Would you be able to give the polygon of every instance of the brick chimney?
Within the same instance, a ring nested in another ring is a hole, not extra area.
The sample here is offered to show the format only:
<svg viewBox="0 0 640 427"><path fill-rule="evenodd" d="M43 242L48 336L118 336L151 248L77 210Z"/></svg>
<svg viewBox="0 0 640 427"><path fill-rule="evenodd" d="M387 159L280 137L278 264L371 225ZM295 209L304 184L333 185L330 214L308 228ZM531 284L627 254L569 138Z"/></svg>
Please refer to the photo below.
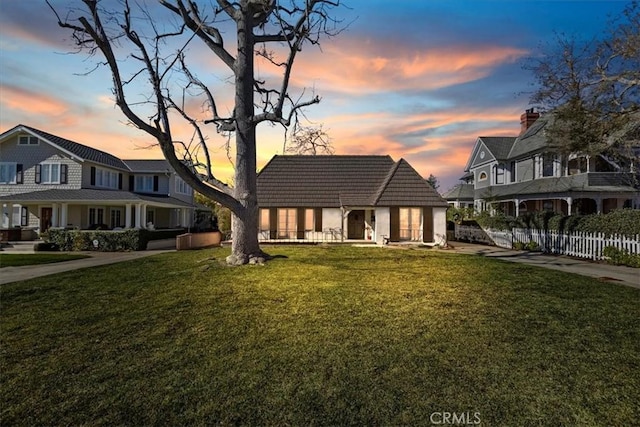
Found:
<svg viewBox="0 0 640 427"><path fill-rule="evenodd" d="M540 117L540 113L534 111L534 108L530 108L532 109L527 109L521 116L521 135Z"/></svg>

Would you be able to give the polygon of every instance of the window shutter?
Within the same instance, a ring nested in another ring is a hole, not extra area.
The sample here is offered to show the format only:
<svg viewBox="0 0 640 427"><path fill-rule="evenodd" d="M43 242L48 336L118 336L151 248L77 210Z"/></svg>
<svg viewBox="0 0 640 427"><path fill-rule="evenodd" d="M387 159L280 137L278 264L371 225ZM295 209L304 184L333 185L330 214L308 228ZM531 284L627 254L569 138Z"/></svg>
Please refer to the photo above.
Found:
<svg viewBox="0 0 640 427"><path fill-rule="evenodd" d="M118 189L121 190L123 189L123 175L124 174L120 173L118 175Z"/></svg>
<svg viewBox="0 0 640 427"><path fill-rule="evenodd" d="M434 242L433 223L433 207L423 207L423 242Z"/></svg>
<svg viewBox="0 0 640 427"><path fill-rule="evenodd" d="M314 213L315 219L315 231L318 232L322 232L322 208L316 208Z"/></svg>
<svg viewBox="0 0 640 427"><path fill-rule="evenodd" d="M128 191L134 192L134 177L135 176L131 175L129 177L129 186Z"/></svg>
<svg viewBox="0 0 640 427"><path fill-rule="evenodd" d="M390 207L390 233L389 240L392 242L398 242L400 239L400 224L399 207Z"/></svg>
<svg viewBox="0 0 640 427"><path fill-rule="evenodd" d="M17 164L16 167L16 183L19 184L23 184L24 181L23 164Z"/></svg>
<svg viewBox="0 0 640 427"><path fill-rule="evenodd" d="M63 184L67 184L68 182L68 165L66 164L61 164L60 167L60 183Z"/></svg>
<svg viewBox="0 0 640 427"><path fill-rule="evenodd" d="M92 166L90 170L90 185L95 186L96 180L96 168Z"/></svg>
<svg viewBox="0 0 640 427"><path fill-rule="evenodd" d="M35 166L35 183L37 184L41 183L41 165L39 164Z"/></svg>
<svg viewBox="0 0 640 427"><path fill-rule="evenodd" d="M273 208L269 209L269 218L270 226L269 224L270 234L270 239L276 239L277 237L277 226L278 222L277 217L277 210L276 208Z"/></svg>
<svg viewBox="0 0 640 427"><path fill-rule="evenodd" d="M159 177L156 175L154 175L153 180L153 190L154 192L158 192L159 186Z"/></svg>
<svg viewBox="0 0 640 427"><path fill-rule="evenodd" d="M305 209L303 208L298 208L297 211L297 239L304 239L305 235Z"/></svg>

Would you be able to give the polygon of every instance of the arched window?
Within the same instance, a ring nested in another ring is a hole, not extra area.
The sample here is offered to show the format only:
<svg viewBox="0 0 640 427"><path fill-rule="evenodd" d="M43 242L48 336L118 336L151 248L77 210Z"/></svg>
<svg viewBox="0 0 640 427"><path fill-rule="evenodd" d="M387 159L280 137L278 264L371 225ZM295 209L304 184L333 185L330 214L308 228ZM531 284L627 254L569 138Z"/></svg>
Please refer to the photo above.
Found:
<svg viewBox="0 0 640 427"><path fill-rule="evenodd" d="M487 175L486 172L481 172L479 176L479 181L483 181L487 179Z"/></svg>

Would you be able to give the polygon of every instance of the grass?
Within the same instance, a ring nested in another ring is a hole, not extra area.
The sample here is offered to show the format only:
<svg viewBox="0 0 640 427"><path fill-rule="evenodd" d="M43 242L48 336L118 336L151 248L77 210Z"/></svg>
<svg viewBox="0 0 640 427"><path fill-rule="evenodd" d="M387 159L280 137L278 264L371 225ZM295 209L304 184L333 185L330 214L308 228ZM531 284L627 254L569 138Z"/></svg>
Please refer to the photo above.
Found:
<svg viewBox="0 0 640 427"><path fill-rule="evenodd" d="M36 254L0 254L0 268L8 267L21 266L44 264L61 262L86 258L88 259L89 255L61 253L38 253Z"/></svg>
<svg viewBox="0 0 640 427"><path fill-rule="evenodd" d="M134 261L61 274L3 286L1 302L0 410L2 425L428 425L441 420L440 412L463 413L485 425L632 425L640 413L640 291L579 276L475 256L432 250L388 250L377 248L268 246L267 250L280 257L263 266L225 267L220 263L228 253L227 248L163 254Z"/></svg>

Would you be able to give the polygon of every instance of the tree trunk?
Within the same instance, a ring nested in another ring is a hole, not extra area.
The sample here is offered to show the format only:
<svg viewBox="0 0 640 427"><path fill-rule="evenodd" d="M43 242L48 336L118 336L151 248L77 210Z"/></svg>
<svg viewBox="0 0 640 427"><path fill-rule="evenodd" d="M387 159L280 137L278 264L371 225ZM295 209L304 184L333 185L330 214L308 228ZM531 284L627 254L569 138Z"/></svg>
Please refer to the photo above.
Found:
<svg viewBox="0 0 640 427"><path fill-rule="evenodd" d="M256 125L254 121L254 47L252 17L251 6L246 6L243 11L244 18L238 22L237 32L238 36L238 53L235 65L235 107L236 129L235 135L236 141L236 162L234 195L243 207L243 212L233 214L232 221L232 253L227 259L228 264L239 265L251 262L260 262L265 256L260 249L258 241L258 226L259 212L257 200L256 133Z"/></svg>

